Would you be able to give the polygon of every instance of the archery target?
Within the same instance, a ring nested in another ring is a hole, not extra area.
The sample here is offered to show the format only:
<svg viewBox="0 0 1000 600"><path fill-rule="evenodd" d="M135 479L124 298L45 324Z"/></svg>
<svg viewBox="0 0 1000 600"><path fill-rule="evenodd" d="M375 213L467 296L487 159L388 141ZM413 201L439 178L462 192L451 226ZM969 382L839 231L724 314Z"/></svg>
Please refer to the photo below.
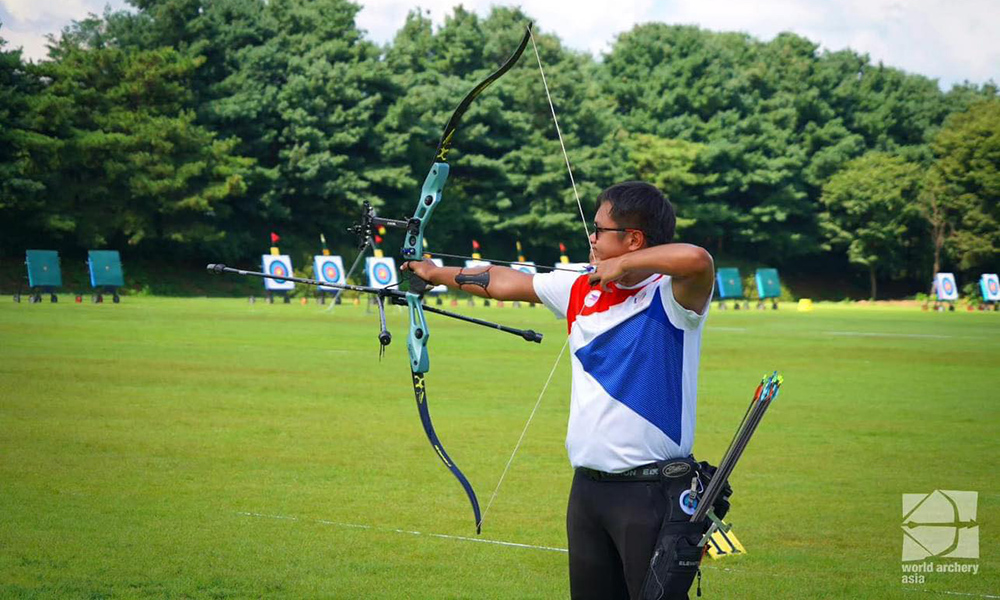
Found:
<svg viewBox="0 0 1000 600"><path fill-rule="evenodd" d="M286 255L262 255L262 271L268 274L279 277L293 275L291 259ZM286 291L293 290L295 286L294 281L269 279L264 279L265 289L271 291Z"/></svg>
<svg viewBox="0 0 1000 600"><path fill-rule="evenodd" d="M980 283L984 301L996 302L1000 301L1000 279L997 274L983 274Z"/></svg>
<svg viewBox="0 0 1000 600"><path fill-rule="evenodd" d="M516 270L526 274L533 275L537 274L537 269L534 262L527 261L527 262L519 264L511 265L512 268Z"/></svg>
<svg viewBox="0 0 1000 600"><path fill-rule="evenodd" d="M438 285L429 289L428 293L436 294L440 294L448 292L448 287L444 285ZM439 267L444 267L443 260L435 258L430 259L435 265Z"/></svg>
<svg viewBox="0 0 1000 600"><path fill-rule="evenodd" d="M935 287L937 295L939 301L953 301L958 299L958 293L955 278L952 273L938 273L935 278Z"/></svg>
<svg viewBox="0 0 1000 600"><path fill-rule="evenodd" d="M325 282L335 284L343 284L347 282L344 280L345 274L341 256L332 256L314 255L314 267L315 279ZM319 290L327 292L336 292L338 288L333 288L320 285Z"/></svg>
<svg viewBox="0 0 1000 600"><path fill-rule="evenodd" d="M366 260L366 269L369 285L371 287L381 289L397 285L398 279L396 267L394 259L390 257L368 257Z"/></svg>

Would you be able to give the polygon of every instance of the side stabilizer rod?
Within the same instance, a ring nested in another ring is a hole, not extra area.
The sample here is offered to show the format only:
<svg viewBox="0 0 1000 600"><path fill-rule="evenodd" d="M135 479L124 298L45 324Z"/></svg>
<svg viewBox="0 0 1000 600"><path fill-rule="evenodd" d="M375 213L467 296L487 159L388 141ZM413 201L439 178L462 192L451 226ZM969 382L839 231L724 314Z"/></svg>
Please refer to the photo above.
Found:
<svg viewBox="0 0 1000 600"><path fill-rule="evenodd" d="M290 276L279 276L261 272L232 268L222 264L209 264L206 268L211 274L222 274L226 273L282 281L291 281L302 284L370 294L389 300L393 305L407 306L407 292L392 288L378 288L345 284L335 284L313 279ZM514 335L530 342L541 343L544 335L530 329L523 329L511 327L430 306L422 303L422 308L426 311L469 323L478 325Z"/></svg>

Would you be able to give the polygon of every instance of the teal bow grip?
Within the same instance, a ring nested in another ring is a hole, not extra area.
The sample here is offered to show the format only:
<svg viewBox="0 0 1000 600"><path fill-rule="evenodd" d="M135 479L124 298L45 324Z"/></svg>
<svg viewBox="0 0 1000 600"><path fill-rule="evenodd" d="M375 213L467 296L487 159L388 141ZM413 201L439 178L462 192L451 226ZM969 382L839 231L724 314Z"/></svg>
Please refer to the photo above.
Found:
<svg viewBox="0 0 1000 600"><path fill-rule="evenodd" d="M409 355L411 368L414 373L426 373L429 369L429 356L427 350L427 344L429 337L429 333L422 305L422 299L418 294L407 293L406 298L410 319L409 335L407 341L407 347Z"/></svg>
<svg viewBox="0 0 1000 600"><path fill-rule="evenodd" d="M421 260L423 253L423 234L434 209L441 200L444 186L447 180L450 168L447 163L437 162L432 165L421 189L421 195L416 209L408 227L402 250L403 260ZM429 369L429 356L427 350L429 333L422 305L422 295L410 291L406 296L410 321L409 333L407 343L411 369L416 373L426 373Z"/></svg>

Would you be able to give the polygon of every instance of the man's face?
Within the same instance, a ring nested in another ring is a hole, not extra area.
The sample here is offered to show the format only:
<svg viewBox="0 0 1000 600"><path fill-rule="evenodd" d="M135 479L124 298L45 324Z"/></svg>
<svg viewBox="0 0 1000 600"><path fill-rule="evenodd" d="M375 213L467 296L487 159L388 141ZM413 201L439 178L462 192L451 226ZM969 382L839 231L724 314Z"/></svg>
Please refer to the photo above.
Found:
<svg viewBox="0 0 1000 600"><path fill-rule="evenodd" d="M616 257L641 248L645 241L643 232L636 229L626 229L612 219L610 213L611 203L603 202L600 206L594 218L594 222L591 233L591 242L595 260L603 260Z"/></svg>

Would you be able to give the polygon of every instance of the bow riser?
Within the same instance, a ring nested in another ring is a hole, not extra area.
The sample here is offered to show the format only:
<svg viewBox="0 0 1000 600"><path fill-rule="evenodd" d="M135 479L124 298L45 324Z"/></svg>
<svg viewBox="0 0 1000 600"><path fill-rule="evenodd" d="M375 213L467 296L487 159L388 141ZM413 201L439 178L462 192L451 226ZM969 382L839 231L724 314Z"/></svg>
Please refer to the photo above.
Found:
<svg viewBox="0 0 1000 600"><path fill-rule="evenodd" d="M450 168L448 163L433 163L421 189L421 196L413 216L408 222L406 236L401 252L404 260L420 260L422 255L424 231L435 208L441 201L443 190L449 174Z"/></svg>
<svg viewBox="0 0 1000 600"><path fill-rule="evenodd" d="M420 260L422 255L424 232L435 207L440 203L443 191L450 169L448 163L434 163L424 181L418 206L409 222L402 250L403 260ZM423 374L429 371L429 355L427 351L429 335L420 293L414 292L411 284L411 291L407 293L406 298L410 316L410 325L407 346L411 368L414 373Z"/></svg>

